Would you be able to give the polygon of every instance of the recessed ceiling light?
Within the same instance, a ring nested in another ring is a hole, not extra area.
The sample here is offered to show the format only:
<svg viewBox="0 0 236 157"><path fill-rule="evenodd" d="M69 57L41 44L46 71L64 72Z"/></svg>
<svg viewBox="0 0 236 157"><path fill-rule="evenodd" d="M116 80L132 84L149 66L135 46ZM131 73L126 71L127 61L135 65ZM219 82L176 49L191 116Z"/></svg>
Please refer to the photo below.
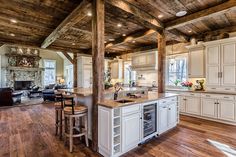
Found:
<svg viewBox="0 0 236 157"><path fill-rule="evenodd" d="M114 41L116 39L111 39L113 38L109 39L109 41Z"/></svg>
<svg viewBox="0 0 236 157"><path fill-rule="evenodd" d="M122 25L123 24L119 23L118 22L117 27L122 27Z"/></svg>
<svg viewBox="0 0 236 157"><path fill-rule="evenodd" d="M75 45L75 43L72 43L72 45Z"/></svg>
<svg viewBox="0 0 236 157"><path fill-rule="evenodd" d="M10 33L10 36L14 37L16 35L14 33Z"/></svg>
<svg viewBox="0 0 236 157"><path fill-rule="evenodd" d="M10 22L15 23L17 23L17 20L15 19L10 19Z"/></svg>
<svg viewBox="0 0 236 157"><path fill-rule="evenodd" d="M159 17L157 18L162 18L164 16L161 14L157 16Z"/></svg>
<svg viewBox="0 0 236 157"><path fill-rule="evenodd" d="M132 43L136 43L135 39L134 41L133 39Z"/></svg>
<svg viewBox="0 0 236 157"><path fill-rule="evenodd" d="M185 16L187 13L187 11L183 10L184 11L180 11L176 13L176 16L179 17Z"/></svg>
<svg viewBox="0 0 236 157"><path fill-rule="evenodd" d="M123 34L121 35L125 37L126 35L127 34Z"/></svg>
<svg viewBox="0 0 236 157"><path fill-rule="evenodd" d="M190 33L193 31L191 30L187 31Z"/></svg>
<svg viewBox="0 0 236 157"><path fill-rule="evenodd" d="M91 18L92 14L90 11L87 13L87 16L90 16Z"/></svg>
<svg viewBox="0 0 236 157"><path fill-rule="evenodd" d="M107 41L104 41L104 43L107 43Z"/></svg>

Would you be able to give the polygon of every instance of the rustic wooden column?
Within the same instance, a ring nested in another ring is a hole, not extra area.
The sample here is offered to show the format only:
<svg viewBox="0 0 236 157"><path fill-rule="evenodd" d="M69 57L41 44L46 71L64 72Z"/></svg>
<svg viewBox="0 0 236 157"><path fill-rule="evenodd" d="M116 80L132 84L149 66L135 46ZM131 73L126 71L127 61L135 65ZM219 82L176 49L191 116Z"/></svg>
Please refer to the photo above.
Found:
<svg viewBox="0 0 236 157"><path fill-rule="evenodd" d="M93 0L92 3L92 53L93 73L93 97L92 118L92 149L95 151L99 150L98 149L98 104L102 99L103 101L104 81L104 0Z"/></svg>
<svg viewBox="0 0 236 157"><path fill-rule="evenodd" d="M166 56L166 38L164 32L165 31L160 31L162 32L158 32L158 92L161 93L165 92L165 68L166 64L165 66Z"/></svg>
<svg viewBox="0 0 236 157"><path fill-rule="evenodd" d="M73 56L73 79L74 77L73 84L74 88L78 87L77 86L77 82L78 76L77 72L78 72L77 56L77 53L74 53Z"/></svg>

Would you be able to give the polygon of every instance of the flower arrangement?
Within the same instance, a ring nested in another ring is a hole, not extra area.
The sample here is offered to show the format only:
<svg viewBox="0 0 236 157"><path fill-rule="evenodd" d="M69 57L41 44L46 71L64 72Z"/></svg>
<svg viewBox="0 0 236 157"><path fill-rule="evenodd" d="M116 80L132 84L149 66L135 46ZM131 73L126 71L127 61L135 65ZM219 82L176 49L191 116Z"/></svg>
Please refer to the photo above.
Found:
<svg viewBox="0 0 236 157"><path fill-rule="evenodd" d="M194 83L187 81L185 81L181 83L181 86L184 87L191 88L193 84Z"/></svg>

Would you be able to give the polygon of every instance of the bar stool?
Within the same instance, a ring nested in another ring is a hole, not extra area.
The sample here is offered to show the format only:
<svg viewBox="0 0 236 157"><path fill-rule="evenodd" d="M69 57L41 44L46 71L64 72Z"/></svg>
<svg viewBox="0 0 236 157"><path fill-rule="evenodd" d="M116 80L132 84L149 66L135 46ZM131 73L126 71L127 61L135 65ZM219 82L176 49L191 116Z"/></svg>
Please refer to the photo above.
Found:
<svg viewBox="0 0 236 157"><path fill-rule="evenodd" d="M62 134L63 134L62 132L63 128L62 130L63 124L63 107L64 109L63 104L63 92L56 91L54 92L55 94L55 101L54 105L55 109L55 123L56 131L56 135L58 135L58 129L59 131L59 136L61 140L62 138Z"/></svg>
<svg viewBox="0 0 236 157"><path fill-rule="evenodd" d="M69 151L72 152L73 150L73 138L85 136L86 147L87 146L88 148L88 110L86 106L81 105L75 106L74 97L74 95L63 95L64 109L65 125L65 143L67 139L66 138L69 138ZM68 123L69 120L69 125ZM84 123L83 125L81 124Z"/></svg>

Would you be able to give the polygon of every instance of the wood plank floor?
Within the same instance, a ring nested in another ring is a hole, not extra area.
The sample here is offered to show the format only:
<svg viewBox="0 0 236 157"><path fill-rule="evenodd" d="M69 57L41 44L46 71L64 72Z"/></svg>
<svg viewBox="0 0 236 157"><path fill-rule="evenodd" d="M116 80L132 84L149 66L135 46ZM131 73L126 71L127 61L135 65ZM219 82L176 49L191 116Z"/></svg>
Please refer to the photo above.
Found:
<svg viewBox="0 0 236 157"><path fill-rule="evenodd" d="M0 109L0 157L76 157L95 156L99 156L98 154L93 152L82 144L76 144L74 153L69 153L68 148L64 146L63 142L54 136L55 129L54 126L54 109L52 104L42 104L40 105L17 107L6 109ZM123 157L155 157L153 156L160 157L174 156L185 157L205 157L209 156L216 157L221 157L226 156L221 150L210 144L209 140L211 140L221 147L221 149L226 148L228 146L233 149L230 151L235 151L236 145L236 127L232 126L185 116L181 116L181 122L176 128L165 134L144 144L125 154ZM225 152L229 152L229 150L225 149Z"/></svg>

